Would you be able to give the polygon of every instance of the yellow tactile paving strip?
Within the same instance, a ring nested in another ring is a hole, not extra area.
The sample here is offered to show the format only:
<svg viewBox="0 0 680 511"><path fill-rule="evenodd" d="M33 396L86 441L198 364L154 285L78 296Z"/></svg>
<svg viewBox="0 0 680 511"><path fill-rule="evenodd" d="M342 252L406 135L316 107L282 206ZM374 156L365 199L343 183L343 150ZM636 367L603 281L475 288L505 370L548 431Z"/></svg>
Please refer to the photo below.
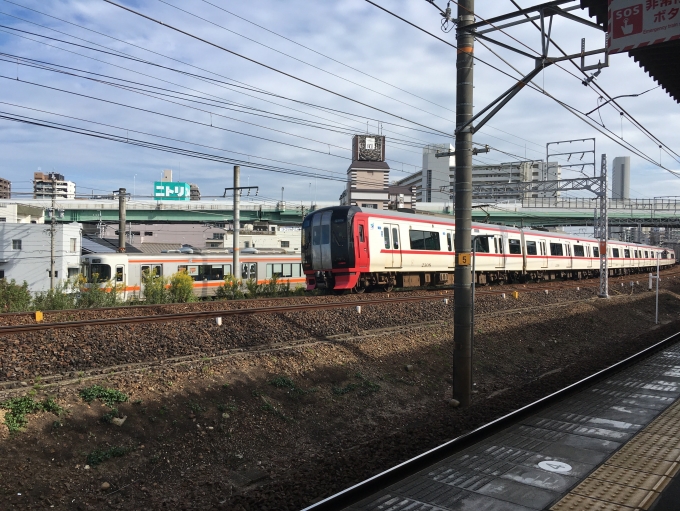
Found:
<svg viewBox="0 0 680 511"><path fill-rule="evenodd" d="M647 511L673 477L680 471L680 400L672 405L562 499L550 508L551 511Z"/></svg>

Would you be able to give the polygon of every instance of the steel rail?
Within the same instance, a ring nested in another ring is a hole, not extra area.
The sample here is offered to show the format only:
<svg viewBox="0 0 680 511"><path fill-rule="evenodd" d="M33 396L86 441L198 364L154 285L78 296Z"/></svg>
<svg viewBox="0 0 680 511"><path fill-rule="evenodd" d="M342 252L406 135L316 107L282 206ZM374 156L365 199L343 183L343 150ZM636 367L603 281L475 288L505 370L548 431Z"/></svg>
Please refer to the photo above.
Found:
<svg viewBox="0 0 680 511"><path fill-rule="evenodd" d="M296 305L284 305L280 306L222 310L212 311L198 311L185 313L109 318L103 318L50 323L40 323L6 326L0 327L0 335L55 329L74 328L97 326L125 324L150 323L207 319L218 317L261 314L284 313L372 305L388 305L396 303L442 300L442 295L434 296L420 296L399 298L364 300L345 302L337 302Z"/></svg>
<svg viewBox="0 0 680 511"><path fill-rule="evenodd" d="M621 370L634 364L668 346L678 342L680 331L627 358L523 407L406 461L312 505L306 507L301 511L335 511L343 509L364 499L370 497L394 484L423 470L432 465L445 459L454 454L483 440L552 404L602 380Z"/></svg>

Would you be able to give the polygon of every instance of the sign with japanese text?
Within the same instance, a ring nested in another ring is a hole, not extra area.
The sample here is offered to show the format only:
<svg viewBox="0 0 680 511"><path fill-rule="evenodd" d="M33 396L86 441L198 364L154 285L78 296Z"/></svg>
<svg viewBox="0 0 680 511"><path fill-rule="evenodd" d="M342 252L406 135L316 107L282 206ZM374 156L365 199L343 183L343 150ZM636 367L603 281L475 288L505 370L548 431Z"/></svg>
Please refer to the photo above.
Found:
<svg viewBox="0 0 680 511"><path fill-rule="evenodd" d="M190 183L172 182L154 182L154 190L153 194L154 200L171 200L190 201Z"/></svg>
<svg viewBox="0 0 680 511"><path fill-rule="evenodd" d="M608 37L608 50L610 54L623 52L680 38L680 0L609 0L608 23L609 30Z"/></svg>

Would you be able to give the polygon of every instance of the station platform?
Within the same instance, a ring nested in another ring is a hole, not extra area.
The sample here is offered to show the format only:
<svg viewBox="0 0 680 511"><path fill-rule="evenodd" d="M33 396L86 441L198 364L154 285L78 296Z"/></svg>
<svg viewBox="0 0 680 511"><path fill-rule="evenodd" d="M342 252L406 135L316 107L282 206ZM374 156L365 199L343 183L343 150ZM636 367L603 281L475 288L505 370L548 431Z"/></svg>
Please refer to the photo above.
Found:
<svg viewBox="0 0 680 511"><path fill-rule="evenodd" d="M680 344L676 343L644 360L566 398L455 454L348 507L346 511L520 511L539 510L562 511L629 511L633 510L660 511L680 510L680 356Z"/></svg>

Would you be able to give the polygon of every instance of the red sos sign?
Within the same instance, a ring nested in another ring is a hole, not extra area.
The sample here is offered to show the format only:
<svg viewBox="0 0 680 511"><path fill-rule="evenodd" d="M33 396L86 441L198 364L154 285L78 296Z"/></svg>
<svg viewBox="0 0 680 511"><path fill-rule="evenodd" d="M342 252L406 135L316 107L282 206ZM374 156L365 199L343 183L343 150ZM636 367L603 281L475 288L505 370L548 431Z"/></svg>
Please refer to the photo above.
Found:
<svg viewBox="0 0 680 511"><path fill-rule="evenodd" d="M613 38L619 38L641 33L643 29L643 4L638 4L629 7L613 11Z"/></svg>

